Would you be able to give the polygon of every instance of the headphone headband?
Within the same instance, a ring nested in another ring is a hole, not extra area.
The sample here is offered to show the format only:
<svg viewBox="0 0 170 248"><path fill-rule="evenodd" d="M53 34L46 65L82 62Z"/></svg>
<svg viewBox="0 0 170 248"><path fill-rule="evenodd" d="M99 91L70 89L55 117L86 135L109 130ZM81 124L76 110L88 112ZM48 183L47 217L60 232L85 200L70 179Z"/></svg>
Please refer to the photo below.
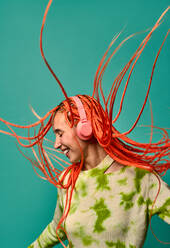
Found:
<svg viewBox="0 0 170 248"><path fill-rule="evenodd" d="M92 137L93 133L92 132L92 128L90 120L88 120L86 115L85 110L81 101L79 97L77 96L72 96L74 97L70 97L73 99L76 104L80 118L80 120L78 124L77 123L76 131L79 138L83 140L88 140Z"/></svg>
<svg viewBox="0 0 170 248"><path fill-rule="evenodd" d="M78 96L74 96L72 97L71 97L75 102L78 109L78 111L80 116L80 120L83 121L87 121L87 117L85 111L85 110L81 101L79 97Z"/></svg>

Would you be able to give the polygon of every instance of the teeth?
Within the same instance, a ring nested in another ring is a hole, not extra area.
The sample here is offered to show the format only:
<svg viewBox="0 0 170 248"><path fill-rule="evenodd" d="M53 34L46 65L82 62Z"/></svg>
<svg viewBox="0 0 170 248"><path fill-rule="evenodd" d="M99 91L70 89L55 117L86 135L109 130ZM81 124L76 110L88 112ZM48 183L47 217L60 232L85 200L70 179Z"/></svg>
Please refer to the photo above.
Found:
<svg viewBox="0 0 170 248"><path fill-rule="evenodd" d="M67 149L62 152L66 155L69 150L70 149Z"/></svg>

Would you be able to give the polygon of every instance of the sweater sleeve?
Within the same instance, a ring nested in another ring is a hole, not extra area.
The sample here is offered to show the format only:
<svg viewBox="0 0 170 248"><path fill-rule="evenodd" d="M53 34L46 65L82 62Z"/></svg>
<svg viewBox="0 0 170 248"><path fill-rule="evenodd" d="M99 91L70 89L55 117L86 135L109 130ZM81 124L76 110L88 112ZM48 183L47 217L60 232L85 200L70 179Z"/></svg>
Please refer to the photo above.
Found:
<svg viewBox="0 0 170 248"><path fill-rule="evenodd" d="M149 185L149 210L152 211L152 215L156 214L162 219L169 224L170 224L170 188L160 177L160 183L161 181L160 187L160 191L153 207L152 209L152 202L154 201L158 191L159 187L159 183L157 178L155 175L151 174L150 176Z"/></svg>
<svg viewBox="0 0 170 248"><path fill-rule="evenodd" d="M59 221L63 213L62 201L61 200L61 195L58 189L58 196L57 203L53 219L47 226L37 239L27 248L49 248L53 247L60 242L57 236L57 233L60 238L60 239L65 240L66 238L66 236L63 230L61 229L58 230L56 235L56 229Z"/></svg>

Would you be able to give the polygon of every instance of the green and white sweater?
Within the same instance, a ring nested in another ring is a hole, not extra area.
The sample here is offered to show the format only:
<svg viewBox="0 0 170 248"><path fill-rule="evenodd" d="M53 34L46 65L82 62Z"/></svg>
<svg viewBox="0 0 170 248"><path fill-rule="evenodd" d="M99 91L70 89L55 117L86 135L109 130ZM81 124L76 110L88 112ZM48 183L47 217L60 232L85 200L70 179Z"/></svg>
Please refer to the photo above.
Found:
<svg viewBox="0 0 170 248"><path fill-rule="evenodd" d="M143 170L132 167L124 167L117 171L109 173L104 173L114 161L107 155L104 160L95 168L81 172L76 183L72 199L70 210L64 225L70 241L69 248L107 248L111 247L132 248L141 248L144 242L148 226L150 211L158 190L158 180L153 174ZM62 215L66 196L65 190L58 190L58 200L53 220L46 228L38 238L29 248L49 248L59 243L56 233L57 224ZM167 184L161 180L161 190L152 211L165 221L170 224L170 191ZM59 237L64 240L66 238L63 231L58 231Z"/></svg>

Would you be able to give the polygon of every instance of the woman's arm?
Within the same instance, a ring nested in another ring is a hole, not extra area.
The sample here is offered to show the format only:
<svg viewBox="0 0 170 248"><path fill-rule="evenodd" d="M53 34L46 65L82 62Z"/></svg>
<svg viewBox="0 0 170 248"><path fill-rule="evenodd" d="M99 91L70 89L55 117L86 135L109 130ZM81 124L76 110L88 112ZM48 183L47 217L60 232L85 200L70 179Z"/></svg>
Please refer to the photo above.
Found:
<svg viewBox="0 0 170 248"><path fill-rule="evenodd" d="M168 185L159 177L161 183L160 192L154 205L152 209L152 203L154 200L158 191L159 187L158 179L152 174L150 175L149 192L149 199L150 203L149 206L149 210L152 211L152 215L156 214L162 219L169 224L170 224L170 189Z"/></svg>

